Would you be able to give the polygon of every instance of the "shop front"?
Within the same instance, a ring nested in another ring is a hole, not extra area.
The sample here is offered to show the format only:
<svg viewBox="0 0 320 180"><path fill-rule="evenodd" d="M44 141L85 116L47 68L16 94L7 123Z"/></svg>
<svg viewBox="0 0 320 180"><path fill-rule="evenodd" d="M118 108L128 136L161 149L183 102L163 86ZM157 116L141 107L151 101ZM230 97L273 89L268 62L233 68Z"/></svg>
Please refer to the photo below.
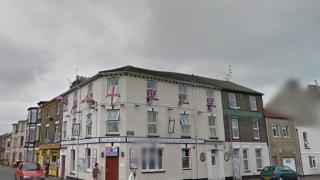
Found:
<svg viewBox="0 0 320 180"><path fill-rule="evenodd" d="M38 163L41 164L42 167L45 168L45 163L48 162L50 166L49 167L49 176L58 177L59 169L59 164L60 148L60 144L44 144L46 145L41 145L39 148L39 154Z"/></svg>

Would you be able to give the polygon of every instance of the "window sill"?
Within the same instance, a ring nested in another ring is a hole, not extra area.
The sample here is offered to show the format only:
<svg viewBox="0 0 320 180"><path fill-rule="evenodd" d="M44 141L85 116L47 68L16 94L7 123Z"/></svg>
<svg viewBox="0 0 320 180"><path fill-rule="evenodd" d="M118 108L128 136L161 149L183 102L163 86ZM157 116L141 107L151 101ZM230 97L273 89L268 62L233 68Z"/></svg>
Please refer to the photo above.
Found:
<svg viewBox="0 0 320 180"><path fill-rule="evenodd" d="M234 137L231 139L236 140L240 140L240 138L238 137Z"/></svg>
<svg viewBox="0 0 320 180"><path fill-rule="evenodd" d="M148 134L147 137L159 137L159 135L153 134Z"/></svg>
<svg viewBox="0 0 320 180"><path fill-rule="evenodd" d="M188 138L188 139L192 137L189 135L181 135L181 138Z"/></svg>
<svg viewBox="0 0 320 180"><path fill-rule="evenodd" d="M292 137L288 136L287 136L282 138L289 139Z"/></svg>
<svg viewBox="0 0 320 180"><path fill-rule="evenodd" d="M213 139L218 140L220 138L218 137L209 137L209 139Z"/></svg>
<svg viewBox="0 0 320 180"><path fill-rule="evenodd" d="M163 173L166 171L163 169L159 169L157 170L143 170L140 172L145 173Z"/></svg>
<svg viewBox="0 0 320 180"><path fill-rule="evenodd" d="M106 136L120 136L120 133L107 133Z"/></svg>
<svg viewBox="0 0 320 180"><path fill-rule="evenodd" d="M191 170L191 168L184 168L181 170Z"/></svg>

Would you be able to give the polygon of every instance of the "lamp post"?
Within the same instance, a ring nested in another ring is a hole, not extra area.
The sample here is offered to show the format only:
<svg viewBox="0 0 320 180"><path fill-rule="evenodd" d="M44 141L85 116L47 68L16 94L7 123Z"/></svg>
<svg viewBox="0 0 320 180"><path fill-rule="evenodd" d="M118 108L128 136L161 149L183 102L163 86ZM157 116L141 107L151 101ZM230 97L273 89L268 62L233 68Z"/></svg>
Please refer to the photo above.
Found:
<svg viewBox="0 0 320 180"><path fill-rule="evenodd" d="M233 153L233 139L232 126L231 122L230 109L237 110L241 108L239 107L230 107L229 111L228 109L229 126L229 129L230 133L229 131L230 141L230 150L232 158L232 162L233 174L233 180L235 180L236 179L235 174L234 156Z"/></svg>

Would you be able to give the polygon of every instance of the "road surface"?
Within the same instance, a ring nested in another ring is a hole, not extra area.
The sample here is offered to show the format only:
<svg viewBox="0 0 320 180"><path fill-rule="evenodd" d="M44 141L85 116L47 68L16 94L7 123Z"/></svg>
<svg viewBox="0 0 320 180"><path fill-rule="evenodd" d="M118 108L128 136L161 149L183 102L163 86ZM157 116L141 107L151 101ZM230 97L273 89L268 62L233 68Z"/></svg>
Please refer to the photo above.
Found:
<svg viewBox="0 0 320 180"><path fill-rule="evenodd" d="M0 166L0 180L13 180L14 178L14 173L11 171L7 169L1 168Z"/></svg>

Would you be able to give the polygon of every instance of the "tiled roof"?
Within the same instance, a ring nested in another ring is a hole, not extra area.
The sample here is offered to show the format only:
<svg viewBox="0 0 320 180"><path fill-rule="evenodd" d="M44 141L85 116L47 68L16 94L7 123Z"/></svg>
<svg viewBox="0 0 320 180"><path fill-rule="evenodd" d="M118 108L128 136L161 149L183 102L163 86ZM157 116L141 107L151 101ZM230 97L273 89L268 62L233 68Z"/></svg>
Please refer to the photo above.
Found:
<svg viewBox="0 0 320 180"><path fill-rule="evenodd" d="M290 119L288 115L286 115L283 113L278 112L268 109L264 109L264 113L266 117L266 118L270 118L283 119Z"/></svg>

